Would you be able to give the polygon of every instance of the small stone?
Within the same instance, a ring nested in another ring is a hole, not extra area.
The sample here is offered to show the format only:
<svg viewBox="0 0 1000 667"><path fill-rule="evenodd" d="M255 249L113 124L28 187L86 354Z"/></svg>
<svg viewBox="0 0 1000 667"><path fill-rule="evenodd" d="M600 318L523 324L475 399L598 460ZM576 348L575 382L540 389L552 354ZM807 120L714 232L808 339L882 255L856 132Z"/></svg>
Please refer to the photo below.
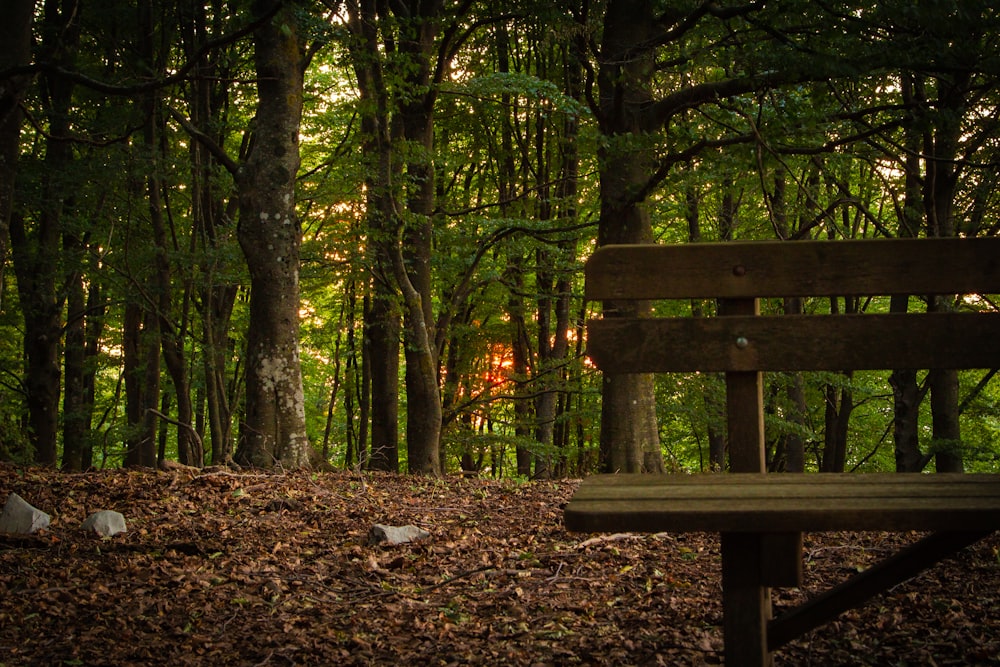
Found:
<svg viewBox="0 0 1000 667"><path fill-rule="evenodd" d="M414 525L398 526L391 526L376 524L369 530L368 541L368 546L382 545L386 545L390 546L422 540L430 537L430 533Z"/></svg>
<svg viewBox="0 0 1000 667"><path fill-rule="evenodd" d="M29 504L17 494L12 492L5 503L2 514L0 514L0 532L23 534L31 534L48 528L50 521L50 516Z"/></svg>
<svg viewBox="0 0 1000 667"><path fill-rule="evenodd" d="M127 531L124 516L118 512L107 510L102 510L92 514L85 520L81 526L82 529L92 531L103 537L110 537Z"/></svg>

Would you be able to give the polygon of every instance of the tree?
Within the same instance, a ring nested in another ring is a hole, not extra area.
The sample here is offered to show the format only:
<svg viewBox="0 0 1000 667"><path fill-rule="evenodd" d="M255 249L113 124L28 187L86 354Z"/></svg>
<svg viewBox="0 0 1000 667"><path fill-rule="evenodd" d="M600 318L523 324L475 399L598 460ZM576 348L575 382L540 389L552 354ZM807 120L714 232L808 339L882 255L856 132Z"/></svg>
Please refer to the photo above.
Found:
<svg viewBox="0 0 1000 667"><path fill-rule="evenodd" d="M9 244L9 226L14 194L14 182L17 172L17 161L19 150L21 125L23 114L20 105L31 77L27 75L19 75L0 80L0 276L2 276L7 264ZM12 0L5 10L5 19L0 26L0 71L11 69L28 64L31 58L31 32L35 3L31 0Z"/></svg>
<svg viewBox="0 0 1000 667"><path fill-rule="evenodd" d="M203 48L211 34L223 33L228 29L221 0L215 0L208 9L202 2L179 7L179 29L185 61L197 63L199 75L186 84L183 92L191 128L196 135L206 137L209 142L195 141L190 142L190 168L192 247L203 247L199 279L193 288L199 296L194 303L200 314L202 333L202 361L211 463L217 465L231 461L233 454L232 420L236 378L231 378L229 371L232 354L228 344L232 317L239 286L239 268L231 251L237 201L232 195L233 184L220 178L222 168L209 146L222 147L240 119L229 112L233 103L232 78L242 64L238 46L230 43L206 54Z"/></svg>
<svg viewBox="0 0 1000 667"><path fill-rule="evenodd" d="M372 341L384 352L372 362L386 365L373 370L373 405L385 411L392 371L391 348L397 324L397 299L402 312L407 406L406 446L408 469L414 473L441 475L441 436L442 410L439 377L439 343L446 334L435 320L431 265L435 196L434 145L434 111L440 84L461 36L458 23L472 3L462 2L445 21L443 2L404 2L381 7L367 0L349 4L354 66L366 105L366 124L375 152L369 211L375 287L372 312ZM374 448L389 447L389 442L376 441L373 427ZM382 424L388 413L375 423Z"/></svg>
<svg viewBox="0 0 1000 667"><path fill-rule="evenodd" d="M61 289L60 264L63 219L72 209L72 186L69 180L73 155L69 136L74 83L58 73L46 73L41 79L48 131L45 143L43 194L36 210L30 213L21 210L10 216L10 237L21 305L24 317L27 403L30 427L29 438L34 450L35 462L47 465L56 465L61 374L59 348L62 335L62 312L65 296ZM54 1L45 3L41 24L43 58L67 66L72 63L80 34L73 7Z"/></svg>
<svg viewBox="0 0 1000 667"><path fill-rule="evenodd" d="M251 279L250 321L247 345L246 412L235 460L256 466L300 468L310 465L310 446L306 433L303 389L299 353L299 253L301 229L295 208L295 181L299 165L299 129L301 121L305 59L302 29L297 23L295 8L276 0L256 0L252 5L255 16L274 15L254 31L258 99L253 148L235 171L239 197L238 239L247 261Z"/></svg>

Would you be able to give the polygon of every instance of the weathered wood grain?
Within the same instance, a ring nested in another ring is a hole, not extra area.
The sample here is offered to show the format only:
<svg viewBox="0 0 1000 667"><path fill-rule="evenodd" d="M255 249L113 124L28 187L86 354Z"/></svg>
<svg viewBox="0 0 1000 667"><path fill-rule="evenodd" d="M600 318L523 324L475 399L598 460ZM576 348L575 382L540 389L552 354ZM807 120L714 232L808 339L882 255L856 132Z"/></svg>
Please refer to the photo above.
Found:
<svg viewBox="0 0 1000 667"><path fill-rule="evenodd" d="M880 240L765 242L606 246L595 251L586 264L586 296L589 300L809 296L900 294L1000 293L1000 238L894 239Z"/></svg>
<svg viewBox="0 0 1000 667"><path fill-rule="evenodd" d="M914 531L995 529L1000 523L1000 476L989 474L845 474L819 473L802 475L756 474L682 475L602 475L586 478L564 511L567 529L578 531L690 532L695 531L741 532L777 532L863 530Z"/></svg>
<svg viewBox="0 0 1000 667"><path fill-rule="evenodd" d="M1000 368L1000 313L916 313L910 314L852 315L824 315L645 319L631 318L608 318L588 322L587 354L596 366L606 373L724 371L761 371L921 368Z"/></svg>

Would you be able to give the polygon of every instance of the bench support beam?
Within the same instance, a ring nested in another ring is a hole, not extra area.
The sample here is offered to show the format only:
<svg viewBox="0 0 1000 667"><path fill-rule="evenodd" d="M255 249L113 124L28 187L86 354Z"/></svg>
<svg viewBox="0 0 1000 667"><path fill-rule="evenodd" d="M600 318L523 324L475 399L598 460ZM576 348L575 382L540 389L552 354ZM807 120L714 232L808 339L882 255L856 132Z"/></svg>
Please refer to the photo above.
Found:
<svg viewBox="0 0 1000 667"><path fill-rule="evenodd" d="M828 591L771 621L768 630L768 650L773 651L852 608L856 608L869 599L909 579L929 567L987 536L994 531L941 532L932 534L869 568Z"/></svg>

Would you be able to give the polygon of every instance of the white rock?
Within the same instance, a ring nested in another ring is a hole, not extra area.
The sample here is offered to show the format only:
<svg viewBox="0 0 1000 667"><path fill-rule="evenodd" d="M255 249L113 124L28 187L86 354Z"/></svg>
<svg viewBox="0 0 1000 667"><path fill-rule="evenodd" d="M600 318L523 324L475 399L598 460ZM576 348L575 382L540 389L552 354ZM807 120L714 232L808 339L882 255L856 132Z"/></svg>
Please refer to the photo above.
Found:
<svg viewBox="0 0 1000 667"><path fill-rule="evenodd" d="M368 545L377 545L381 544L390 545L396 545L421 540L430 537L430 533L414 525L400 526L391 526L376 524L369 530Z"/></svg>
<svg viewBox="0 0 1000 667"><path fill-rule="evenodd" d="M23 534L30 534L48 528L50 521L50 516L29 504L13 491L8 497L0 517L0 532Z"/></svg>
<svg viewBox="0 0 1000 667"><path fill-rule="evenodd" d="M124 516L116 511L102 510L91 514L81 525L81 529L93 531L104 537L110 537L127 531Z"/></svg>

